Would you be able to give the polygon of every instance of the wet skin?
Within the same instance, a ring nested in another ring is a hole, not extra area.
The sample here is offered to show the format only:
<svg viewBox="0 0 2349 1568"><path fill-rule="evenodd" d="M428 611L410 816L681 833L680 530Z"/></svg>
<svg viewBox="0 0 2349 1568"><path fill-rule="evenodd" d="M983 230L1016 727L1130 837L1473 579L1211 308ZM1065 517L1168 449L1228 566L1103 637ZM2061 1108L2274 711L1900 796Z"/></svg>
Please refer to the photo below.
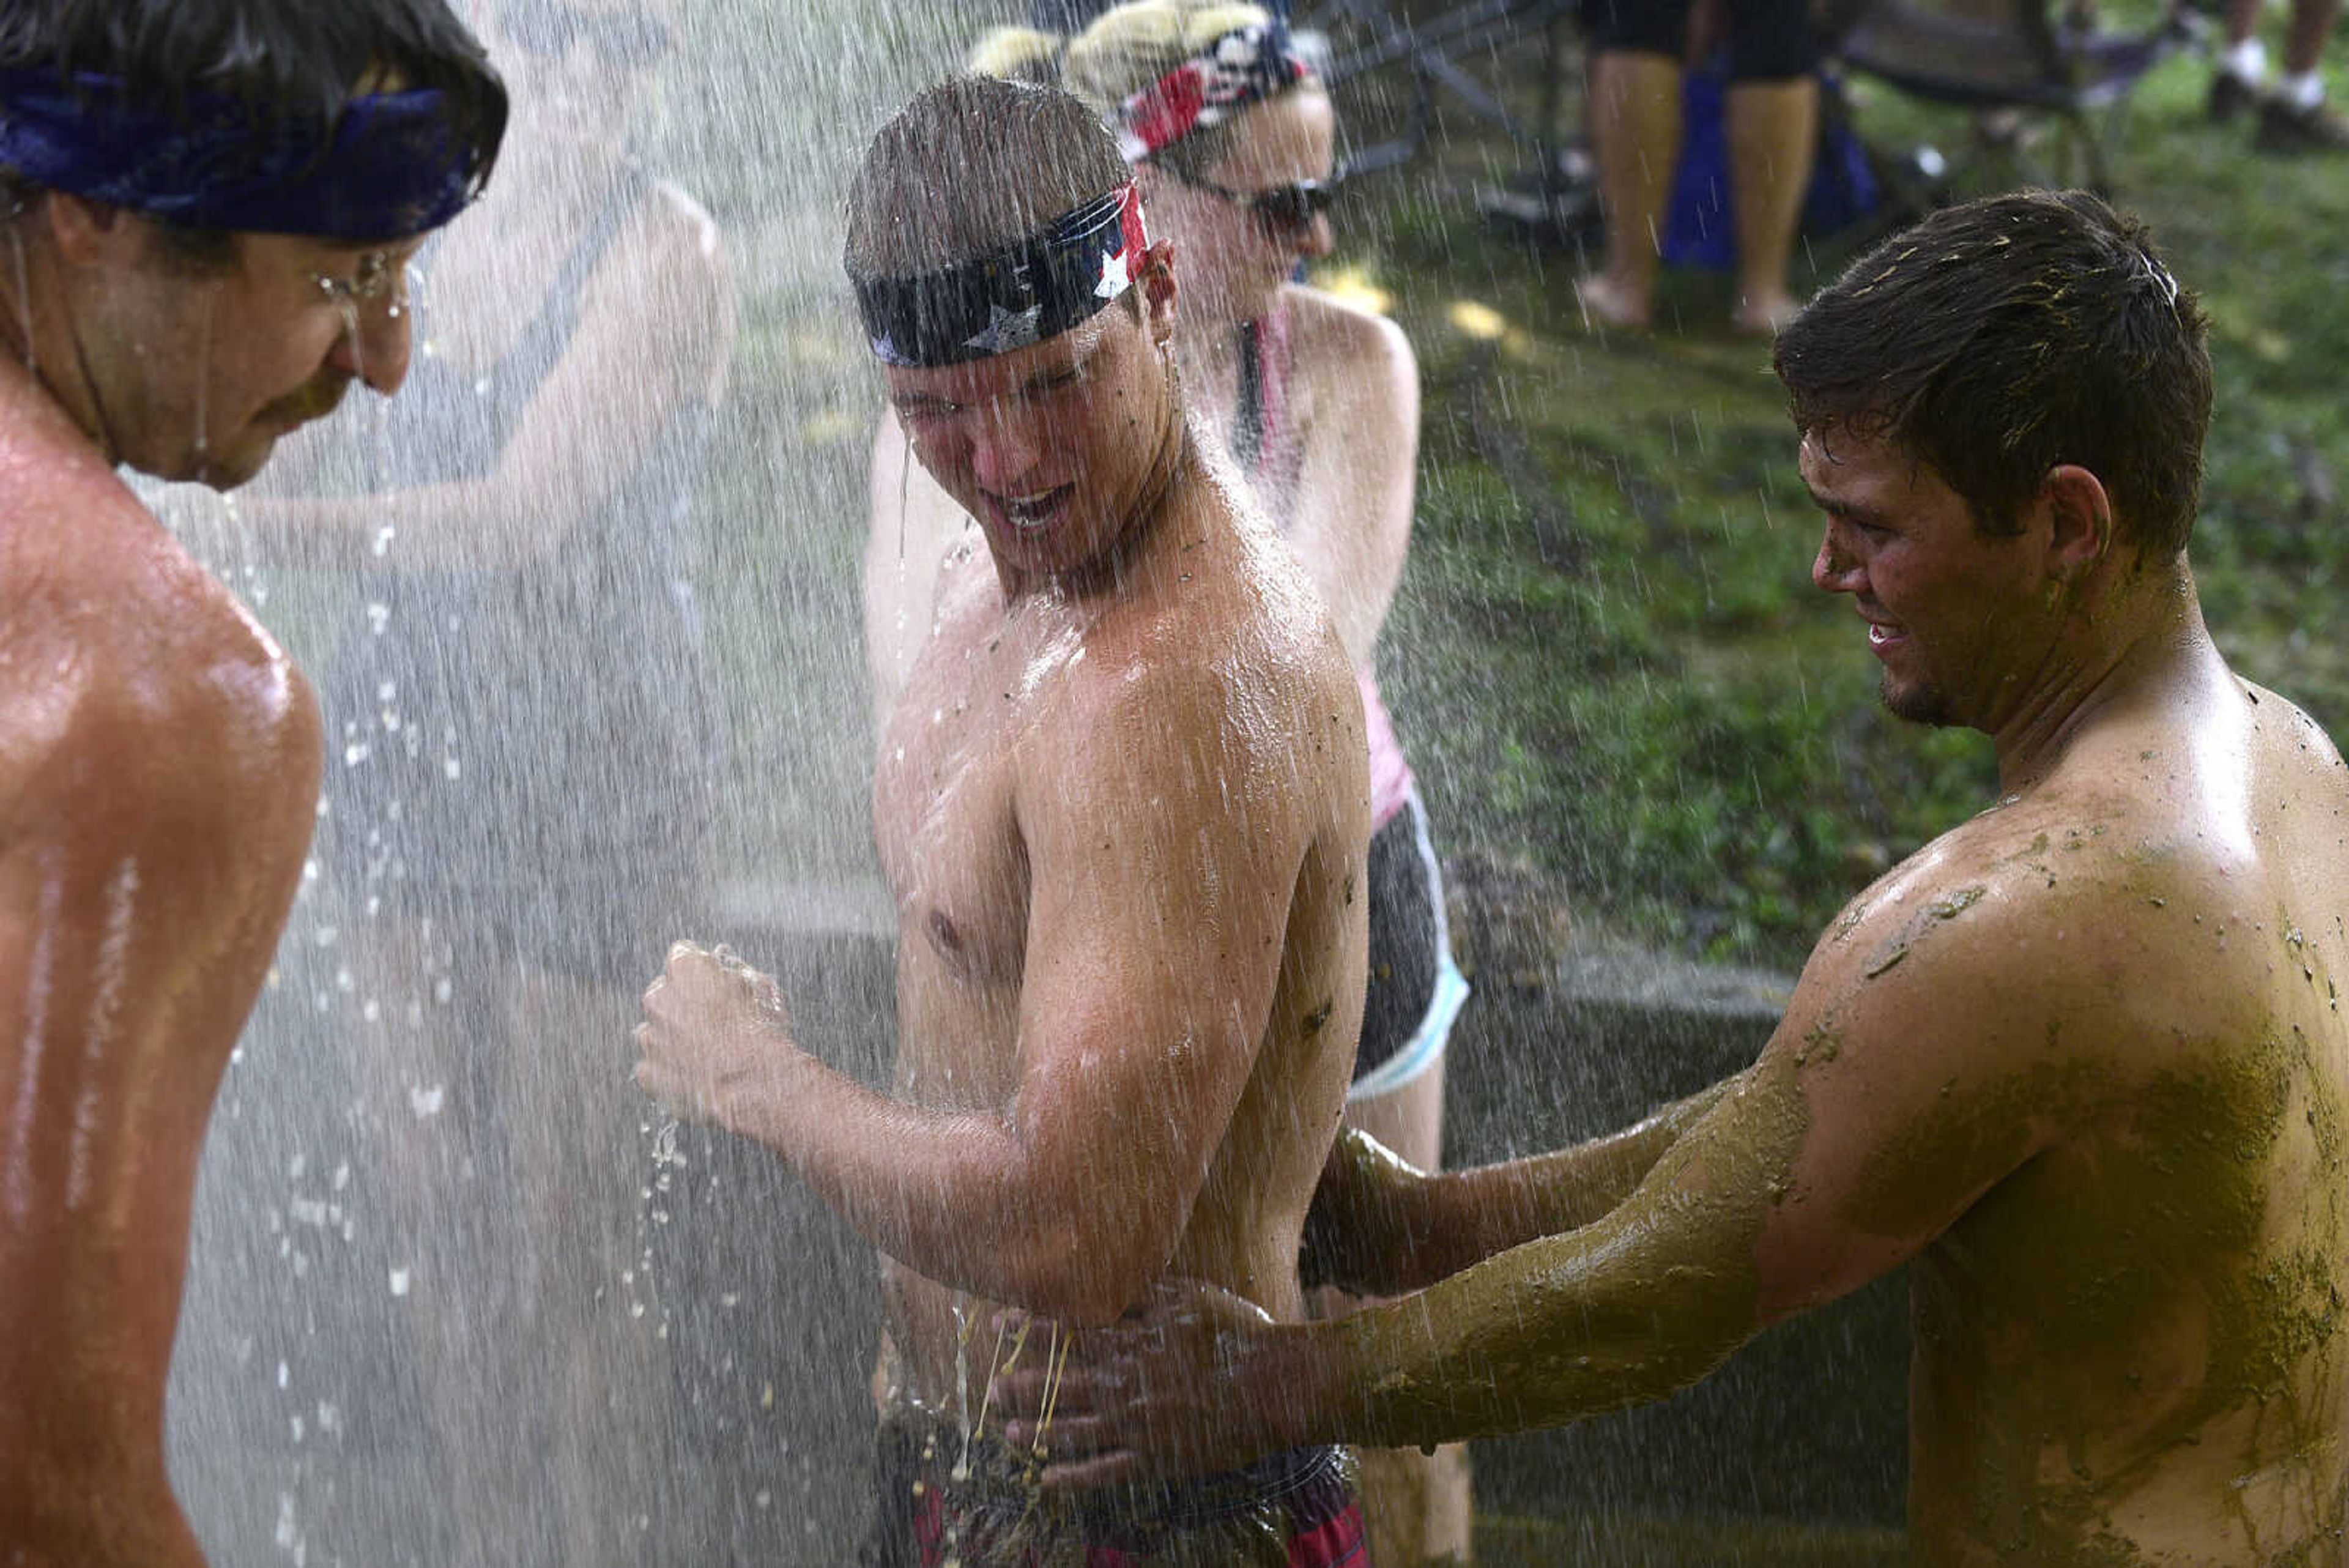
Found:
<svg viewBox="0 0 2349 1568"><path fill-rule="evenodd" d="M164 1388L180 1300L197 1160L215 1086L268 963L308 845L320 770L318 719L308 686L270 639L139 506L92 440L11 356L0 372L0 580L11 585L0 607L0 1539L27 1568L198 1563L201 1555L170 1491L162 1451Z"/></svg>
<svg viewBox="0 0 2349 1568"><path fill-rule="evenodd" d="M2349 980L2349 769L2303 713L2228 670L2204 629L2184 564L2141 563L2114 537L2108 496L2085 470L2054 469L2012 538L1982 537L1941 481L1881 445L1812 439L1802 469L1827 516L1816 579L1856 600L1892 701L1987 731L1996 742L2006 798L1914 856L1857 898L1813 950L1782 1023L1754 1068L1711 1096L1601 1145L1424 1183L1353 1150L1354 1208L1450 1236L1443 1259L1490 1258L1414 1298L1330 1327L1269 1329L1218 1301L1102 1339L1099 1368L1068 1376L1061 1443L1110 1455L1061 1471L1090 1481L1133 1468L1133 1448L1182 1457L1205 1434L1223 1456L1316 1437L1414 1442L1545 1426L1663 1395L1705 1373L1759 1329L1912 1261L1911 1553L1925 1563L2340 1563L2349 1391L2344 1363L2349 1042L2337 995ZM1353 1241L1358 1257L1409 1247L1408 1228ZM1372 1271L1409 1282L1413 1261L1388 1256Z"/></svg>
<svg viewBox="0 0 2349 1568"><path fill-rule="evenodd" d="M1172 327L1173 287L1161 254L1144 270L1143 318L1118 304L1059 338L968 366L887 373L892 398L922 465L982 522L988 552L958 566L881 749L874 829L899 912L899 1054L891 1097L870 1095L798 1052L772 986L688 950L648 995L642 1081L658 1096L774 1146L882 1251L903 1393L943 1411L979 1403L996 1346L989 1309L1012 1302L1071 1322L1110 1322L1168 1272L1210 1278L1285 1320L1302 1314L1294 1263L1304 1215L1349 1080L1363 986L1367 788L1360 704L1343 651L1293 562L1200 464L1160 355ZM957 1372L957 1312L974 1327L966 1376Z"/></svg>
<svg viewBox="0 0 2349 1568"><path fill-rule="evenodd" d="M0 575L10 589L0 607L0 1538L27 1567L200 1563L165 1475L161 1420L198 1158L213 1092L268 963L310 840L320 772L319 722L310 688L261 627L140 507L113 465L229 488L257 472L285 432L330 410L356 379L388 396L405 375L409 330L392 293L357 298L361 276L397 268L419 241L365 247L281 235L238 235L228 265L201 269L166 253L142 218L54 194L16 218L0 300Z"/></svg>
<svg viewBox="0 0 2349 1568"><path fill-rule="evenodd" d="M239 234L235 262L225 269L198 269L168 254L150 224L134 216L58 195L36 214L50 223L37 241L67 265L35 268L29 308L44 383L114 461L157 476L232 489L258 474L284 436L332 412L355 381L390 396L405 379L411 334L396 288L368 299L351 298L351 285L364 273L399 277L421 237L379 245L357 245L278 234ZM20 313L10 300L8 337L21 337Z"/></svg>
<svg viewBox="0 0 2349 1568"><path fill-rule="evenodd" d="M1335 242L1330 215L1319 213L1302 227L1268 228L1248 207L1188 185L1154 165L1137 170L1150 216L1174 243L1185 293L1177 346L1186 397L1213 431L1229 437L1240 395L1239 325L1282 312L1288 324L1290 365L1278 396L1278 419L1299 454L1296 473L1258 473L1259 499L1313 578L1357 667L1367 668L1402 573L1412 529L1421 392L1416 360L1395 323L1321 290L1289 281L1297 267L1328 257ZM1330 100L1318 88L1303 88L1253 105L1234 122L1226 155L1204 171L1206 180L1226 191L1247 194L1333 175L1336 125Z"/></svg>

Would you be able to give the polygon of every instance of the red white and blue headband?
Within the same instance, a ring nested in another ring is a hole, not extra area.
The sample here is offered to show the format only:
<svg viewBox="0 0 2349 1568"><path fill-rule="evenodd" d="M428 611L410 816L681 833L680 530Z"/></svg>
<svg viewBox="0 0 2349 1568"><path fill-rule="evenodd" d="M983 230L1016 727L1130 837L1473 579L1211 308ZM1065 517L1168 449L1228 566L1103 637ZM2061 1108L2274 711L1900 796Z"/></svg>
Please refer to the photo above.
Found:
<svg viewBox="0 0 2349 1568"><path fill-rule="evenodd" d="M440 90L414 89L354 97L331 126L294 116L267 119L240 96L192 89L177 115L133 99L122 78L91 72L62 78L53 70L0 70L0 166L33 182L191 227L297 234L357 244L403 238L441 226L479 195L487 176L484 151L462 140L449 123Z"/></svg>
<svg viewBox="0 0 2349 1568"><path fill-rule="evenodd" d="M911 368L942 367L1003 354L1059 336L1085 321L1125 294L1147 244L1137 186L1130 181L999 250L934 273L853 279L872 349L885 364Z"/></svg>
<svg viewBox="0 0 2349 1568"><path fill-rule="evenodd" d="M1310 75L1307 62L1296 49L1286 22L1275 16L1222 35L1204 50L1120 104L1115 129L1128 163L1141 163L1195 131L1226 121L1247 107L1289 89Z"/></svg>

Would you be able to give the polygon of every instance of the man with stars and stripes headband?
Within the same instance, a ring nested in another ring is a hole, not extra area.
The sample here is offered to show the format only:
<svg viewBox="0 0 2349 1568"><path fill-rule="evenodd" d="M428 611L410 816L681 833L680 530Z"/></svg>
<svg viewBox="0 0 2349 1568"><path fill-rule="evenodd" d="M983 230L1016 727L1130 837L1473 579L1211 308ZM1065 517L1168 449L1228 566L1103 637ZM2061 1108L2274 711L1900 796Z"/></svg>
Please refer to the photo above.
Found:
<svg viewBox="0 0 2349 1568"><path fill-rule="evenodd" d="M1152 243L1118 143L1081 101L1057 89L970 78L927 90L879 133L851 191L846 262L892 409L911 450L985 540L947 565L925 642L885 735L873 795L875 840L899 916L896 1066L888 1094L874 1094L803 1049L781 988L731 954L680 942L647 995L638 1082L658 1100L771 1147L882 1252L885 1321L875 1541L864 1562L903 1565L1196 1562L1354 1563L1365 1550L1351 1461L1340 1448L1308 1445L1219 1474L1135 1488L1043 1491L1038 1482L1056 1440L1049 1400L989 1400L999 1372L1055 1363L1070 1324L1111 1323L1174 1276L1208 1276L1282 1323L1303 1320L1298 1241L1348 1088L1365 993L1368 781L1361 705L1345 652L1299 567L1189 430L1170 351L1177 293L1172 245Z"/></svg>

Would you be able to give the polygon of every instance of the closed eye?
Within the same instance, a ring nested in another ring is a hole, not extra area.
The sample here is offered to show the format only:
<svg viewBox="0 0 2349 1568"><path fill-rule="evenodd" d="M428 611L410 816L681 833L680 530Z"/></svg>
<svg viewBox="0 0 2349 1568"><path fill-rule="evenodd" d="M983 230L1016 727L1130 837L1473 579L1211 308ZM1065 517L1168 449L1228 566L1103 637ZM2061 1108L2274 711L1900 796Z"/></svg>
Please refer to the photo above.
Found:
<svg viewBox="0 0 2349 1568"><path fill-rule="evenodd" d="M1892 529L1876 514L1858 512L1846 506L1820 502L1820 511L1830 524L1855 530L1871 538L1881 538L1891 535Z"/></svg>

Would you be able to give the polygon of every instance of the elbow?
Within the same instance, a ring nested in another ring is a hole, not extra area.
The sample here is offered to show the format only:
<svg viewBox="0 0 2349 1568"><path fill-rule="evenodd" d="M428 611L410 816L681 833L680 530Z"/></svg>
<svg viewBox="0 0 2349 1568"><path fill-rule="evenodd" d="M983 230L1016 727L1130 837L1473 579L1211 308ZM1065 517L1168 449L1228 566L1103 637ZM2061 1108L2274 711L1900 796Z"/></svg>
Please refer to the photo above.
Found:
<svg viewBox="0 0 2349 1568"><path fill-rule="evenodd" d="M1610 1370L1616 1384L1613 1397L1603 1400L1601 1408L1619 1408L1668 1398L1713 1375L1749 1341L1757 1329L1751 1293L1741 1286L1708 1277L1683 1275L1671 1282L1676 1288L1674 1304L1663 1311L1636 1314L1642 1320L1619 1337L1611 1354L1595 1357L1598 1366Z"/></svg>
<svg viewBox="0 0 2349 1568"><path fill-rule="evenodd" d="M1017 1258L1006 1258L1014 1265L1001 1293L1003 1299L1075 1328L1112 1324L1143 1299L1150 1285L1164 1272L1165 1254L1135 1243L1134 1237L1107 1234L1095 1224L1065 1224L1037 1228Z"/></svg>

